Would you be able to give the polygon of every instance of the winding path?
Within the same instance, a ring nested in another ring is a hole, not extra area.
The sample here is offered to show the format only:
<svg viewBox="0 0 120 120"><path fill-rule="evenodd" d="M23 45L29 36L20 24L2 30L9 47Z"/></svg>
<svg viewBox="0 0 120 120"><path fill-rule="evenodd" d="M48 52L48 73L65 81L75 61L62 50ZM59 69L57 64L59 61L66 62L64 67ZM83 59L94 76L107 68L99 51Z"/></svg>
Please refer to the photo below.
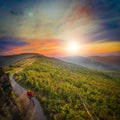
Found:
<svg viewBox="0 0 120 120"><path fill-rule="evenodd" d="M26 89L19 85L15 80L13 76L14 76L14 74L10 76L10 78L13 89L18 97L19 101L21 101L21 102L23 105L25 109L26 113L25 114L25 118L29 120L47 120L46 116L44 115L43 110L38 100L34 97L33 98L35 105L32 104L26 96L25 92L26 94Z"/></svg>

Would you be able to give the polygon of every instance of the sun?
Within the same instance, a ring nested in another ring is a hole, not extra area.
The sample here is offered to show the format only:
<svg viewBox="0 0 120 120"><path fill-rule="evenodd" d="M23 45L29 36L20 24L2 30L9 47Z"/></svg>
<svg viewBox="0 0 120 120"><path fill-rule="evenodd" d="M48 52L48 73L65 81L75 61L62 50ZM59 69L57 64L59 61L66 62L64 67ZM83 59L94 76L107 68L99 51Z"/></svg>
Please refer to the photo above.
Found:
<svg viewBox="0 0 120 120"><path fill-rule="evenodd" d="M77 53L79 49L79 44L76 42L69 42L67 46L67 50L70 52L75 53Z"/></svg>

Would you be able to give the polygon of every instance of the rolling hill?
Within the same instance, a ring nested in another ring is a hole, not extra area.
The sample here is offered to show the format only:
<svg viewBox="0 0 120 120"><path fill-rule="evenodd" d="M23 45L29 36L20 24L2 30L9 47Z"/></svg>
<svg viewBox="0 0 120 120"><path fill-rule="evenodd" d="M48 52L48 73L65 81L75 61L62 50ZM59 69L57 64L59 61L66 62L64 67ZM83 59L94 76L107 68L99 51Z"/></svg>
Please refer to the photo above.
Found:
<svg viewBox="0 0 120 120"><path fill-rule="evenodd" d="M16 79L18 83L25 87L27 89L32 89L35 93L41 104L48 119L51 120L84 120L88 120L92 119L97 120L97 119L102 120L116 120L120 119L119 110L120 112L120 105L119 101L120 89L119 82L116 81L108 76L105 75L101 72L99 72L94 70L88 69L82 66L69 63L53 58L42 56L41 56L34 57L35 61L29 66L25 67L22 71L17 74L16 75ZM25 61L25 59L18 62L13 65L13 67L18 66L19 63L19 70L24 62L26 65L27 57ZM27 78L25 78L23 74L25 74Z"/></svg>
<svg viewBox="0 0 120 120"><path fill-rule="evenodd" d="M110 55L112 56L92 56L89 58L93 61L101 63L107 65L111 66L120 70L120 56L117 56L113 55L115 56Z"/></svg>
<svg viewBox="0 0 120 120"><path fill-rule="evenodd" d="M27 58L35 57L39 56L43 56L38 54L32 53L23 53L21 54L12 55L6 56L0 56L0 66L8 66L16 63L17 62L18 62Z"/></svg>
<svg viewBox="0 0 120 120"><path fill-rule="evenodd" d="M79 65L81 65L88 68L99 70L120 70L120 56L92 56L88 57L74 56L70 56L72 57L68 57L60 58L61 60L72 63Z"/></svg>

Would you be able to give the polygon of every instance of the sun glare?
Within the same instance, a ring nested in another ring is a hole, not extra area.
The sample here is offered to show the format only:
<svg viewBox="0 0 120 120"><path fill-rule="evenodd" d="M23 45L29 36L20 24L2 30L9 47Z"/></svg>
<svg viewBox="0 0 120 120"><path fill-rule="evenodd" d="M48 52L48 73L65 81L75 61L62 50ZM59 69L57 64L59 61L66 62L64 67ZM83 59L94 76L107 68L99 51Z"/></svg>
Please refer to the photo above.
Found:
<svg viewBox="0 0 120 120"><path fill-rule="evenodd" d="M69 43L68 44L67 49L68 51L73 53L77 53L79 49L79 44L76 42L71 42Z"/></svg>

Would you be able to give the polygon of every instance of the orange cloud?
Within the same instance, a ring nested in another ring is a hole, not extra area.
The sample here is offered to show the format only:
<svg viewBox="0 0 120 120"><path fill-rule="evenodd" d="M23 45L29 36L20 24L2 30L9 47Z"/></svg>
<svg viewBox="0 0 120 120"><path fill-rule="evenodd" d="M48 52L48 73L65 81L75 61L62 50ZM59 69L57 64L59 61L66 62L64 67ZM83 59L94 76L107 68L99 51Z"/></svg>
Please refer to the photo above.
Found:
<svg viewBox="0 0 120 120"><path fill-rule="evenodd" d="M93 43L88 45L84 45L84 49L79 52L82 52L82 54L87 55L97 54L101 53L105 53L116 52L120 51L120 47L118 46L120 46L120 42L106 42L102 43Z"/></svg>
<svg viewBox="0 0 120 120"><path fill-rule="evenodd" d="M30 41L30 43L24 46L13 47L15 48L13 50L11 47L11 50L6 52L1 53L4 55L9 54L29 53L37 53L42 54L48 56L52 56L57 57L66 56L75 55L72 52L72 51L68 53L69 52L65 50L67 46L66 42L62 40L55 39L51 39L49 40L43 40L38 41L37 39L37 41L33 40L35 41ZM84 45L84 43L80 45L81 49L80 50L77 54L78 55L91 55L95 54L104 53L115 52L120 51L119 45L120 47L120 42L105 42L103 43L91 43L87 44L86 42Z"/></svg>
<svg viewBox="0 0 120 120"><path fill-rule="evenodd" d="M12 49L8 52L4 52L3 54L12 54L27 53L38 53L43 54L49 56L55 56L53 55L57 56L55 55L59 54L57 55L62 54L62 47L64 47L64 41L55 39L50 40L52 39L48 40L36 41L35 40L31 41L30 42L28 45L19 47L14 47L14 49Z"/></svg>

